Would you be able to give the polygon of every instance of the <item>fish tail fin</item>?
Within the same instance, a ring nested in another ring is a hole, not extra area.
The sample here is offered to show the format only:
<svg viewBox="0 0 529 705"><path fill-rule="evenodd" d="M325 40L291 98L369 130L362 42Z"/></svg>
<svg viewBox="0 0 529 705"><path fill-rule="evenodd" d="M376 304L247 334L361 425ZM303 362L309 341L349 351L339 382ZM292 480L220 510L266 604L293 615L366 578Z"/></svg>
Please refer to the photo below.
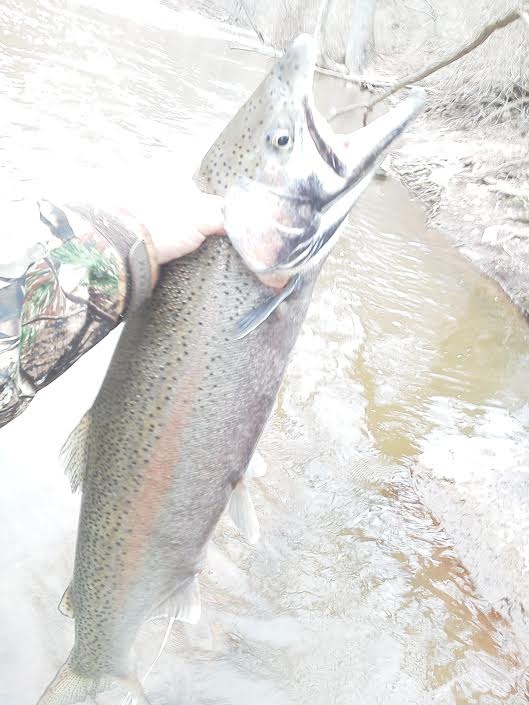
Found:
<svg viewBox="0 0 529 705"><path fill-rule="evenodd" d="M73 705L84 702L89 697L94 697L99 693L109 689L117 684L132 695L137 705L150 705L141 685L134 676L123 677L107 676L102 678L94 679L78 674L74 669L68 659L38 701L37 705Z"/></svg>
<svg viewBox="0 0 529 705"><path fill-rule="evenodd" d="M101 690L99 682L81 675L75 672L71 665L70 660L67 660L65 664L61 667L53 680L49 685L39 700L37 705L74 705L75 703L82 702L89 696L93 696Z"/></svg>

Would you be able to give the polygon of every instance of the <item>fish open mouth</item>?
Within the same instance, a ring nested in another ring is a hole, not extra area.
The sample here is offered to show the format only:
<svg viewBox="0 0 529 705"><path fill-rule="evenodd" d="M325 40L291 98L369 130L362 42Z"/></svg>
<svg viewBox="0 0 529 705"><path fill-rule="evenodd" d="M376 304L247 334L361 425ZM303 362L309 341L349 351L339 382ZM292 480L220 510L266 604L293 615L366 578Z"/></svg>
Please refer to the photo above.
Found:
<svg viewBox="0 0 529 705"><path fill-rule="evenodd" d="M305 115L308 132L321 158L332 170L335 175L343 179L343 183L336 191L328 191L321 196L315 187L313 197L314 210L311 222L307 223L304 230L283 238L283 245L278 253L276 262L263 273L269 273L288 270L297 271L316 263L327 252L335 234L348 215L354 204L369 183L376 169L395 141L423 108L426 96L422 89L412 89L408 98L390 112L349 136L344 136L344 146L341 155L321 133L310 102L305 102ZM309 193L305 198L311 198Z"/></svg>
<svg viewBox="0 0 529 705"><path fill-rule="evenodd" d="M257 97L250 113L259 109L263 118L255 129L254 139L256 159L255 169L248 169L228 189L225 195L225 227L230 240L248 267L263 279L277 274L279 279L314 267L327 255L336 241L340 227L394 142L421 110L426 99L423 89L412 89L406 99L370 124L350 134L338 135L316 109L313 94L313 84L318 49L310 35L301 35L293 44L255 93ZM242 130L248 135L248 128L243 125Z"/></svg>

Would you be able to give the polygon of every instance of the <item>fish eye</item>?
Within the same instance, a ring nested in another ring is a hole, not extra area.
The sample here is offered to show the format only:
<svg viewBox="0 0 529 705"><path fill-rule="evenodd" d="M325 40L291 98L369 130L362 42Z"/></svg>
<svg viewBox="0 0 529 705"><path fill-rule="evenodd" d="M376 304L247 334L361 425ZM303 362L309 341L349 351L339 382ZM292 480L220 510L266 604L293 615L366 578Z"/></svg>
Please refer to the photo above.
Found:
<svg viewBox="0 0 529 705"><path fill-rule="evenodd" d="M279 129L273 134L272 139L272 143L276 148L283 149L287 148L291 143L291 137L289 131L285 129Z"/></svg>

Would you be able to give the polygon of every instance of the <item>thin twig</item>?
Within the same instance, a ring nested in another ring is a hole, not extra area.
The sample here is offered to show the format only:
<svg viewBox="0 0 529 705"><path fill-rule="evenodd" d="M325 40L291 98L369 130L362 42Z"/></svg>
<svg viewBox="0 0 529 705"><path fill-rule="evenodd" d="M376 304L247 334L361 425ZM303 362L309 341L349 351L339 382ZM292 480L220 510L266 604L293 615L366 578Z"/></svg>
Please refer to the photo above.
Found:
<svg viewBox="0 0 529 705"><path fill-rule="evenodd" d="M263 44L264 44L264 37L260 31L256 26L252 18L244 0L239 0L240 5L244 11L247 17L249 23L252 29Z"/></svg>
<svg viewBox="0 0 529 705"><path fill-rule="evenodd" d="M419 72L406 77L373 99L366 108L366 115L363 122L373 107L403 88L407 88L465 56L475 49L488 39L494 32L507 26L520 18L524 14L517 10L512 10L505 15L484 26L474 38L460 47L454 52ZM347 106L337 111L329 120L333 120L349 111L351 107ZM357 110L358 105L355 103L352 107Z"/></svg>
<svg viewBox="0 0 529 705"><path fill-rule="evenodd" d="M387 81L366 75L357 75L346 73L341 73L341 72L326 68L317 66L315 72L325 75L331 76L345 81L350 82L364 86L370 86L384 88L388 87L392 84L388 81Z"/></svg>

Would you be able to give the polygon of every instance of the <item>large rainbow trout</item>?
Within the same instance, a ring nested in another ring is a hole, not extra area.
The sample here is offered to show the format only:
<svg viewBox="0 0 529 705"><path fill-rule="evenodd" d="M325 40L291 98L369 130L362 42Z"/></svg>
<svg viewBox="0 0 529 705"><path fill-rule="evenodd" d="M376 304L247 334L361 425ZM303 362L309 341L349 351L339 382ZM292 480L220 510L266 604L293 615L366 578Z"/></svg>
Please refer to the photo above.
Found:
<svg viewBox="0 0 529 705"><path fill-rule="evenodd" d="M165 615L195 622L200 608L198 580L207 543L229 503L233 519L251 540L257 537L256 517L245 483L247 468L272 409L291 352L307 310L315 279L345 217L388 149L422 107L423 97L416 94L365 128L347 136L336 135L314 108L312 86L317 52L312 38L300 36L218 138L202 163L198 176L202 189L226 196L226 225L230 238L210 238L197 252L165 267L153 298L129 317L96 402L67 442L68 470L74 487L83 487L73 579L60 604L61 611L75 618L75 643L68 659L39 701L40 705L71 705L119 683L143 705L149 704L141 686L129 670L129 652L141 623L149 616Z"/></svg>

